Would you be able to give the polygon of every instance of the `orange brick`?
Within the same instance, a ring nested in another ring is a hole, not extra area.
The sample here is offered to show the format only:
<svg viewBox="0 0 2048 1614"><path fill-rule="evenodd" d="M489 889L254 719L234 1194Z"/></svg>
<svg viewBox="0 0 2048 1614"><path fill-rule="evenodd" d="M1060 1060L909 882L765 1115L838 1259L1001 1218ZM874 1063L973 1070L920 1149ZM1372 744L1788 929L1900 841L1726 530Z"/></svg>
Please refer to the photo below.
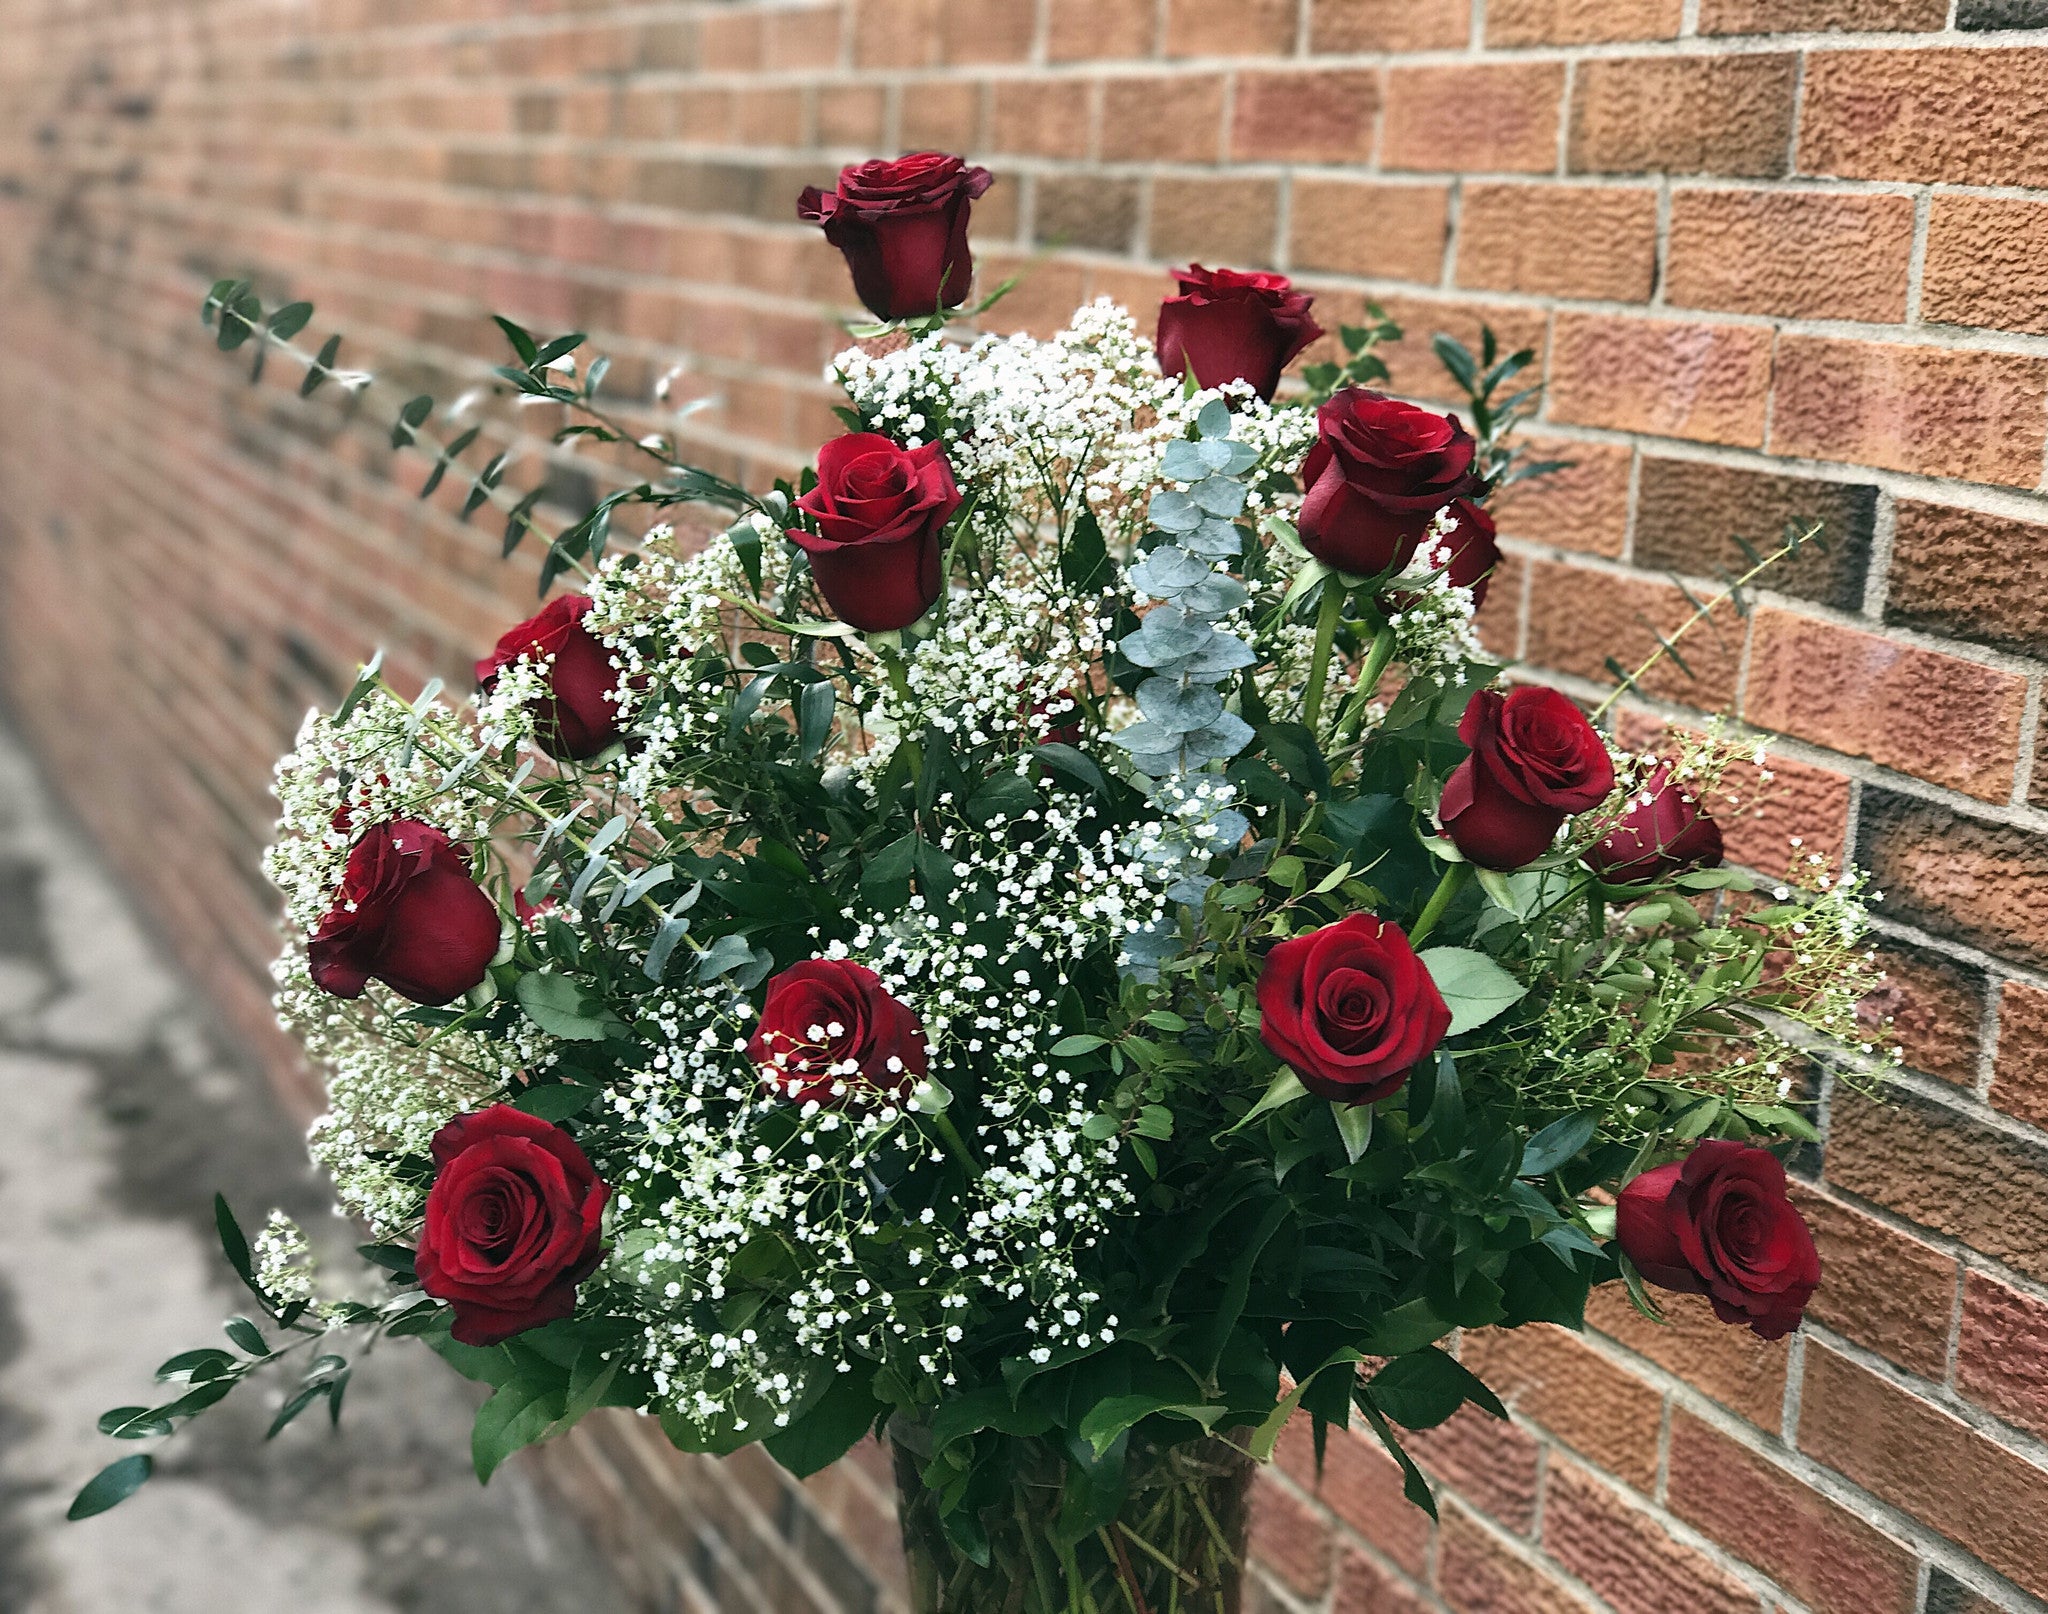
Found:
<svg viewBox="0 0 2048 1614"><path fill-rule="evenodd" d="M765 11L760 18L762 33L762 66L777 71L829 68L839 61L843 21L842 8L837 4Z"/></svg>
<svg viewBox="0 0 2048 1614"><path fill-rule="evenodd" d="M1475 625L1481 644L1503 661L1521 655L1523 599L1528 564L1516 555L1503 555L1493 572L1487 598L1475 618Z"/></svg>
<svg viewBox="0 0 2048 1614"><path fill-rule="evenodd" d="M1442 1508L1444 1520L1437 1569L1437 1586L1440 1597L1455 1614L1592 1614L1593 1606L1567 1588L1538 1559L1510 1544L1453 1501Z"/></svg>
<svg viewBox="0 0 2048 1614"><path fill-rule="evenodd" d="M1531 462L1560 460L1569 462L1564 469L1514 484L1499 495L1491 508L1502 534L1562 548L1619 558L1627 538L1630 471L1635 452L1627 446L1524 433L1516 438Z"/></svg>
<svg viewBox="0 0 2048 1614"><path fill-rule="evenodd" d="M1464 399L1435 353L1429 339L1440 333L1451 335L1476 354L1482 349L1482 328L1493 329L1501 353L1530 349L1537 355L1527 374L1542 374L1546 345L1546 324L1542 311L1515 305L1454 302L1422 294L1388 293L1374 298L1407 334L1406 339L1381 350L1392 376L1391 386L1395 391L1453 406Z"/></svg>
<svg viewBox="0 0 2048 1614"><path fill-rule="evenodd" d="M1657 1299L1667 1321L1660 1325L1642 1317L1616 1285L1594 1289L1586 1311L1589 1325L1681 1377L1697 1389L1769 1433L1779 1429L1785 1392L1788 1349L1786 1341L1764 1342L1748 1330L1721 1323L1703 1298L1659 1292Z"/></svg>
<svg viewBox="0 0 2048 1614"><path fill-rule="evenodd" d="M1853 611L1862 607L1879 502L1875 485L1775 474L1674 457L1646 456L1641 469L1633 563L1702 578L1743 575L1753 565L1736 540L1739 536L1761 552L1776 552L1789 524L1803 532L1820 525L1820 539L1770 566L1761 586Z"/></svg>
<svg viewBox="0 0 2048 1614"><path fill-rule="evenodd" d="M1605 664L1610 657L1631 668L1643 663L1658 644L1653 629L1668 635L1693 611L1676 586L1658 581L1589 570L1555 561L1533 562L1525 655L1530 662L1604 683L1614 682ZM1641 686L1646 694L1712 711L1732 705L1740 666L1741 636L1733 633L1723 640L1703 631L1687 639L1682 649L1691 678L1668 657L1647 674Z"/></svg>
<svg viewBox="0 0 2048 1614"><path fill-rule="evenodd" d="M1987 984L1982 971L1934 951L1901 943L1878 948L1879 961L1887 976L1883 985L1865 999L1858 1016L1873 1024L1886 1022L1907 1066L1968 1089L1976 1085L1983 1022L1987 1006Z"/></svg>
<svg viewBox="0 0 2048 1614"><path fill-rule="evenodd" d="M1991 800L2004 800L2010 792L2027 689L2023 676L1778 610L1764 610L1756 620L1744 717L1750 722Z"/></svg>
<svg viewBox="0 0 2048 1614"><path fill-rule="evenodd" d="M1822 1263L1822 1283L1807 1308L1810 1318L1912 1370L1937 1379L1945 1373L1957 1275L1956 1259L1909 1233L1902 1232L1819 1191L1795 1183L1793 1196L1811 1226Z"/></svg>
<svg viewBox="0 0 2048 1614"><path fill-rule="evenodd" d="M1298 8L1296 0L1170 0L1166 21L1165 54L1169 56L1267 56L1292 54L1295 45Z"/></svg>
<svg viewBox="0 0 2048 1614"><path fill-rule="evenodd" d="M1794 1477L1782 1467L1681 1409L1673 1416L1666 1496L1670 1510L1738 1557L1760 1569L1816 1614L1912 1614L1918 1590L1916 1556Z"/></svg>
<svg viewBox="0 0 2048 1614"><path fill-rule="evenodd" d="M1797 192L1680 190L1673 195L1668 249L1666 298L1673 305L1759 314L1896 323L1904 318L1914 236L1914 202L1906 196L1842 196ZM1826 274L1813 272L1819 262L1827 264Z"/></svg>
<svg viewBox="0 0 2048 1614"><path fill-rule="evenodd" d="M1839 859L1846 847L1850 780L1840 773L1769 754L1762 769L1742 763L1723 776L1723 787L1711 801L1711 810L1722 828L1728 860L1778 878L1798 856L1816 852Z"/></svg>
<svg viewBox="0 0 2048 1614"><path fill-rule="evenodd" d="M1591 186L1468 184L1463 190L1458 229L1456 277L1461 286L1544 295L1639 302L1648 300L1656 278L1658 201L1653 191Z"/></svg>
<svg viewBox="0 0 2048 1614"><path fill-rule="evenodd" d="M816 117L819 143L828 147L869 149L878 146L882 138L886 108L885 92L878 86L856 85L820 86L816 102Z"/></svg>
<svg viewBox="0 0 2048 1614"><path fill-rule="evenodd" d="M1825 1348L1809 1344L1799 1439L1800 1449L1925 1522L2031 1593L2048 1591L2048 1472L1985 1439L1957 1418ZM1999 1497L1999 1506L1982 1506L1985 1497Z"/></svg>
<svg viewBox="0 0 2048 1614"><path fill-rule="evenodd" d="M1197 259L1244 269L1267 268L1273 263L1278 212L1278 189L1272 180L1233 178L1208 179L1161 176L1153 181L1149 255L1175 264Z"/></svg>
<svg viewBox="0 0 2048 1614"><path fill-rule="evenodd" d="M1555 168L1564 79L1561 63L1534 62L1395 68L1389 72L1381 161L1387 169L1449 172L1476 171L1550 172Z"/></svg>
<svg viewBox="0 0 2048 1614"><path fill-rule="evenodd" d="M1771 447L1776 454L1883 466L1900 470L2031 488L2040 482L2048 430L2048 358L1787 335L1779 346Z"/></svg>
<svg viewBox="0 0 2048 1614"><path fill-rule="evenodd" d="M1641 1491L1651 1491L1656 1482L1663 1395L1571 1332L1548 1324L1512 1330L1482 1330L1464 1336L1459 1359L1497 1393L1517 1417L1533 1422L1582 1457Z"/></svg>
<svg viewBox="0 0 2048 1614"><path fill-rule="evenodd" d="M1857 178L2038 187L2048 182L2048 50L2011 48L1993 51L1955 50L1816 52L1808 57L1800 125L1799 172Z"/></svg>
<svg viewBox="0 0 2048 1614"><path fill-rule="evenodd" d="M2038 1126L2048 1127L2048 991L2017 981L2007 981L2001 992L1997 1051L1990 1101L2003 1111Z"/></svg>
<svg viewBox="0 0 2048 1614"><path fill-rule="evenodd" d="M1425 1473L1455 1490L1463 1500L1483 1511L1514 1533L1526 1534L1534 1525L1539 1445L1525 1430L1497 1419L1468 1404L1437 1429L1406 1433L1403 1443Z"/></svg>
<svg viewBox="0 0 2048 1614"><path fill-rule="evenodd" d="M1251 1506L1252 1528L1261 1564L1277 1573L1292 1590L1305 1598L1318 1598L1329 1588L1333 1574L1333 1535L1328 1522L1267 1475L1261 1474L1254 1483Z"/></svg>
<svg viewBox="0 0 2048 1614"><path fill-rule="evenodd" d="M1611 1605L1650 1614L1756 1614L1757 1594L1703 1555L1672 1540L1649 1514L1575 1464L1560 1461L1552 1465L1546 1485L1543 1543L1549 1555Z"/></svg>
<svg viewBox="0 0 2048 1614"><path fill-rule="evenodd" d="M1549 420L1761 448L1771 373L1771 331L1752 327L1600 315L1559 314L1555 323L1546 416Z"/></svg>
<svg viewBox="0 0 2048 1614"><path fill-rule="evenodd" d="M1784 32L1795 33L1830 31L1926 31L1943 29L1948 19L1948 0L1702 0L1698 32L1707 35Z"/></svg>
<svg viewBox="0 0 2048 1614"><path fill-rule="evenodd" d="M942 59L950 65L1023 62L1030 56L1036 30L1036 7L1016 5L1015 0L946 0L938 9Z"/></svg>
<svg viewBox="0 0 2048 1614"><path fill-rule="evenodd" d="M899 142L907 148L965 152L980 145L982 98L980 85L963 82L919 83L914 90L898 93Z"/></svg>
<svg viewBox="0 0 2048 1614"><path fill-rule="evenodd" d="M2048 334L2048 202L1937 194L1932 202L1923 278L1921 317L1929 321Z"/></svg>
<svg viewBox="0 0 2048 1614"><path fill-rule="evenodd" d="M2048 1436L2048 1303L1981 1272L1971 1271L1964 1278L1961 1324L1956 1361L1956 1388L1968 1399L2007 1422L2038 1436Z"/></svg>
<svg viewBox="0 0 2048 1614"><path fill-rule="evenodd" d="M1683 0L1489 0L1486 12L1486 43L1490 46L1563 45L1599 42L1669 39L1678 36L1683 16Z"/></svg>
<svg viewBox="0 0 2048 1614"><path fill-rule="evenodd" d="M1301 1414L1290 1421L1274 1454L1279 1467L1303 1490L1411 1575L1422 1576L1433 1531L1427 1515L1404 1499L1402 1472L1376 1438L1362 1429L1328 1431L1322 1473L1317 1474L1311 1419Z"/></svg>
<svg viewBox="0 0 2048 1614"><path fill-rule="evenodd" d="M1432 1614L1430 1604L1415 1588L1361 1553L1347 1550L1340 1568L1338 1585L1331 1614Z"/></svg>
<svg viewBox="0 0 2048 1614"><path fill-rule="evenodd" d="M1323 70L1315 71L1250 71L1237 75L1230 142L1231 152L1236 159L1318 162L1363 162L1371 155L1380 94L1378 73L1367 70Z"/></svg>
<svg viewBox="0 0 2048 1614"><path fill-rule="evenodd" d="M1089 148L1092 118L1093 85L1087 80L997 80L991 87L989 148L991 152L1074 158L1086 156Z"/></svg>
<svg viewBox="0 0 2048 1614"><path fill-rule="evenodd" d="M1857 858L1886 896L1886 916L1944 939L1963 942L2021 963L2048 966L2048 837L2025 827L1958 811L1945 804L1865 785L1860 799ZM1949 1222L1916 1213L1916 1219L1947 1228Z"/></svg>
<svg viewBox="0 0 2048 1614"><path fill-rule="evenodd" d="M936 65L940 59L942 6L939 0L859 0L851 25L853 62L860 67L910 68ZM758 21L758 14L738 14L734 20Z"/></svg>
<svg viewBox="0 0 2048 1614"><path fill-rule="evenodd" d="M1204 74L1167 77L1112 78L1104 84L1099 154L1106 161L1160 160L1178 162L1215 162L1220 155L1224 84L1220 75Z"/></svg>
<svg viewBox="0 0 2048 1614"><path fill-rule="evenodd" d="M1354 275L1435 283L1440 276L1448 227L1449 190L1444 185L1327 179L1303 176L1294 181L1291 205L1290 264L1297 269L1318 269Z"/></svg>
<svg viewBox="0 0 2048 1614"><path fill-rule="evenodd" d="M1309 47L1313 52L1334 54L1456 48L1467 44L1472 8L1462 0L1311 0Z"/></svg>
<svg viewBox="0 0 2048 1614"><path fill-rule="evenodd" d="M1798 60L1792 55L1595 59L1581 65L1574 83L1568 165L1573 172L1720 174L1741 177L1778 177L1788 171Z"/></svg>
<svg viewBox="0 0 2048 1614"><path fill-rule="evenodd" d="M1155 0L1049 0L1047 31L1047 58L1055 62L1088 59L1131 59L1152 56L1156 47L1157 11Z"/></svg>

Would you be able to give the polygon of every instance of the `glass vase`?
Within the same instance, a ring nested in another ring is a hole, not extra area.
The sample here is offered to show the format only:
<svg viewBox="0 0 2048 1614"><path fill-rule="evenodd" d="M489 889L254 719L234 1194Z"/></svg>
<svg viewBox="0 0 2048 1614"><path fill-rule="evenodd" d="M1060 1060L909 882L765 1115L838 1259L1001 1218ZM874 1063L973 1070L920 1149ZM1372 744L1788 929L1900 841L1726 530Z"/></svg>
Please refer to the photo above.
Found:
<svg viewBox="0 0 2048 1614"><path fill-rule="evenodd" d="M1055 1532L1067 1467L1063 1453L1041 1440L1012 1440L1013 1470L1008 1495L979 1514L990 1547L988 1564L978 1564L953 1544L942 1526L936 1499L920 1478L931 1444L924 1428L892 1423L889 1429L914 1614L1239 1614L1253 1461L1233 1446L1210 1440L1160 1447L1133 1438L1127 1457L1128 1498L1114 1523L1066 1546Z"/></svg>

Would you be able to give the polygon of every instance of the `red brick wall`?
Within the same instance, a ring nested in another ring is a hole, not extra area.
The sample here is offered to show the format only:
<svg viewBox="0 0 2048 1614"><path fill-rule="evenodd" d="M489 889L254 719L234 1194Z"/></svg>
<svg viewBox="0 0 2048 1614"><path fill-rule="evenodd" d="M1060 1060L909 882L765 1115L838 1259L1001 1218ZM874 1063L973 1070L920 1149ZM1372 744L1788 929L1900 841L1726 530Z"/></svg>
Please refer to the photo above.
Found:
<svg viewBox="0 0 2048 1614"><path fill-rule="evenodd" d="M454 486L423 507L369 432L239 381L192 315L213 275L250 271L272 298L311 296L388 375L452 392L491 350L483 309L596 334L628 399L686 353L684 392L718 397L687 433L704 458L753 477L798 463L833 426L820 373L846 282L791 200L844 159L917 144L969 150L1002 175L977 221L989 273L1048 251L1004 315L1043 326L1096 291L1151 306L1163 265L1188 258L1290 268L1338 314L1373 295L1418 334L1494 326L1539 349L1550 390L1540 437L1578 464L1506 510L1512 562L1488 609L1493 639L1583 690L1682 608L1670 571L1698 584L1793 515L1826 518L1832 541L1655 692L1781 731L1779 806L1739 849L1772 866L1792 833L1879 871L1898 1022L1914 1070L1891 1105L1828 1093L1827 1142L1805 1165L1830 1275L1804 1338L1764 1347L1683 1307L1664 1331L1603 1299L1594 1333L1464 1343L1518 1410L1512 1427L1462 1419L1419 1443L1446 1496L1440 1527L1404 1508L1382 1457L1340 1441L1319 1486L1299 1441L1261 1494L1259 1551L1273 1609L1925 1614L2048 1607L2048 776L2034 766L2048 610L2048 0L876 0L629 4L622 0L0 0L0 616L7 697L84 819L129 871L200 980L279 1063L262 996L271 902L255 876L269 760L375 642L404 676L455 675L524 601L530 570L499 570L495 530L459 526ZM620 1422L548 1454L663 1607L782 1611L891 1608L886 1475L858 1463L800 1489L759 1461L675 1459ZM1439 388L1421 339L1397 363L1404 389Z"/></svg>

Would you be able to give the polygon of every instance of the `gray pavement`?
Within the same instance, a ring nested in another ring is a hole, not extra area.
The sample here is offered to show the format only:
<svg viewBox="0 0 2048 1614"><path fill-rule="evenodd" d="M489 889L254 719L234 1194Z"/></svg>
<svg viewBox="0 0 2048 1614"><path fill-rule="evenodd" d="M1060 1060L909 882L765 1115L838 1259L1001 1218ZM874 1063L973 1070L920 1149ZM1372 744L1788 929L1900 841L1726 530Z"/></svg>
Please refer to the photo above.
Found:
<svg viewBox="0 0 2048 1614"><path fill-rule="evenodd" d="M350 1267L351 1230L334 1219L292 1128L258 1075L228 1057L191 990L168 966L46 792L16 739L0 727L0 1614L626 1614L631 1606L585 1538L514 1462L480 1490L467 1461L472 1392L418 1345L396 1340L358 1364L339 1434L310 1414L267 1445L262 1434L280 1397L270 1385L245 1387L163 1448L156 1479L114 1512L74 1525L62 1517L79 1484L128 1448L96 1435L100 1411L149 1399L154 1365L179 1350L221 1343L221 1320L244 1309L212 1235L211 1195L224 1190L253 1231L274 1204L297 1216L331 1266Z"/></svg>

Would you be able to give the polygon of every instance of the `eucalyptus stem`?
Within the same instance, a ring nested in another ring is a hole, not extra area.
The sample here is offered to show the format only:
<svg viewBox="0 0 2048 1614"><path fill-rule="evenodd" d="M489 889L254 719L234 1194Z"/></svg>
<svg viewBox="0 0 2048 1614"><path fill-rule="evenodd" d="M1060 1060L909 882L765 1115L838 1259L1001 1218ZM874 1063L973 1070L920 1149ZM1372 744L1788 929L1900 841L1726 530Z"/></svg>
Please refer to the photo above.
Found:
<svg viewBox="0 0 2048 1614"><path fill-rule="evenodd" d="M1335 576L1324 581L1317 622L1315 643L1303 700L1303 724L1313 733L1317 728L1338 626L1341 618L1345 591Z"/></svg>
<svg viewBox="0 0 2048 1614"><path fill-rule="evenodd" d="M1475 868L1468 862L1458 862L1448 866L1419 918L1408 934L1411 945L1419 945L1435 927L1473 874Z"/></svg>

